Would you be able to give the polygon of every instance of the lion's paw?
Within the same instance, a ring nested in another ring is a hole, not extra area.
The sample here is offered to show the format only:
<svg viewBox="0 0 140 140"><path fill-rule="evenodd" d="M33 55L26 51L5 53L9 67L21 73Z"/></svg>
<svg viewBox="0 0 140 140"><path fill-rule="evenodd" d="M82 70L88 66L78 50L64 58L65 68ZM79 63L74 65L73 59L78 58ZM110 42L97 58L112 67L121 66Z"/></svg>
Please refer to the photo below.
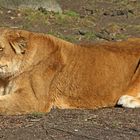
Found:
<svg viewBox="0 0 140 140"><path fill-rule="evenodd" d="M117 104L117 105L121 105L122 107L133 108L140 108L140 99L137 98L132 96L126 95L122 95L124 96L121 96Z"/></svg>

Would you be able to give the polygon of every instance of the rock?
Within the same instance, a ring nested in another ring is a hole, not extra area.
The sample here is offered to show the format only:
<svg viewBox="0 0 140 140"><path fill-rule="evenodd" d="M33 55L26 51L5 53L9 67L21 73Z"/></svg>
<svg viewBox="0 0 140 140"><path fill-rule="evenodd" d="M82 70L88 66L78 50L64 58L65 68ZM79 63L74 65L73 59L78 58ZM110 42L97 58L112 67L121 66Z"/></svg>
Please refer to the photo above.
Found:
<svg viewBox="0 0 140 140"><path fill-rule="evenodd" d="M0 0L0 7L4 7L4 8L16 10L17 9L24 9L28 8L35 9L39 9L41 7L44 9L46 9L46 11L52 11L58 13L62 13L62 10L60 6L56 0Z"/></svg>
<svg viewBox="0 0 140 140"><path fill-rule="evenodd" d="M128 17L129 13L132 14L134 14L134 9L116 9L112 10L108 10L103 13L104 16L124 16Z"/></svg>
<svg viewBox="0 0 140 140"><path fill-rule="evenodd" d="M86 30L79 30L79 32L78 30L79 34L84 36L87 32Z"/></svg>

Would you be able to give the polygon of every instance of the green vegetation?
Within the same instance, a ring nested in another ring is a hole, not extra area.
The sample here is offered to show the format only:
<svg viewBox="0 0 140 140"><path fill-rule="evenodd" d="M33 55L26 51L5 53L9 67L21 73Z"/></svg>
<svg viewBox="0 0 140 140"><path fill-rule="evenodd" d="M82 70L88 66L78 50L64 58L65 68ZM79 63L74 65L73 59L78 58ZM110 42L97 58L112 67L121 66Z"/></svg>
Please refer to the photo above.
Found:
<svg viewBox="0 0 140 140"><path fill-rule="evenodd" d="M105 25L103 29L108 32L105 34L107 32L102 32L102 28L99 32L95 31L96 24L96 20L98 20L93 16L87 16L83 17L78 13L72 10L64 10L63 13L59 13L49 12L42 8L41 8L37 10L28 8L26 9L20 9L20 11L19 11L23 17L23 19L21 27L28 30L37 29L37 31L44 31L48 33L68 41L73 42L77 42L81 40L87 40L85 41L94 40L98 38L97 34L100 34L102 39L111 38L113 37L116 40L125 39L129 36L124 32L127 30L132 30L138 33L140 30L139 31L140 26L138 25L133 25L126 23L121 23L111 22Z"/></svg>
<svg viewBox="0 0 140 140"><path fill-rule="evenodd" d="M65 15L72 17L79 17L79 13L75 12L76 11L67 10L64 12L64 16Z"/></svg>
<svg viewBox="0 0 140 140"><path fill-rule="evenodd" d="M25 15L26 22L27 21L30 23L39 22L37 21L47 24L48 22L48 17L44 14L38 10L26 9L21 12Z"/></svg>
<svg viewBox="0 0 140 140"><path fill-rule="evenodd" d="M77 38L76 40L76 36L72 35L65 35L59 32L54 32L56 31L52 32L54 31L50 31L47 33L58 37L65 40L72 42L76 42Z"/></svg>
<svg viewBox="0 0 140 140"><path fill-rule="evenodd" d="M93 40L97 38L95 33L93 32L89 32L85 34L85 38L88 40Z"/></svg>
<svg viewBox="0 0 140 140"><path fill-rule="evenodd" d="M127 38L128 38L128 36L124 34L116 34L115 39L118 40L123 40Z"/></svg>
<svg viewBox="0 0 140 140"><path fill-rule="evenodd" d="M24 16L26 22L24 22L23 27L25 29L30 29L30 27L35 26L35 27L40 26L42 27L43 25L46 29L46 27L50 26L48 33L68 41L73 42L77 42L77 40L83 39L92 40L96 38L95 33L90 31L85 33L85 35L83 35L79 34L79 25L81 29L84 28L92 28L95 26L94 23L95 19L91 17L92 18L87 17L83 18L80 18L80 14L76 12L71 10L67 10L62 13L59 13L49 12L42 8L41 8L38 10L26 9L21 11ZM62 33L60 32L65 30L69 31L72 32L74 33L72 34L66 33ZM55 27L55 28L52 27L56 26Z"/></svg>

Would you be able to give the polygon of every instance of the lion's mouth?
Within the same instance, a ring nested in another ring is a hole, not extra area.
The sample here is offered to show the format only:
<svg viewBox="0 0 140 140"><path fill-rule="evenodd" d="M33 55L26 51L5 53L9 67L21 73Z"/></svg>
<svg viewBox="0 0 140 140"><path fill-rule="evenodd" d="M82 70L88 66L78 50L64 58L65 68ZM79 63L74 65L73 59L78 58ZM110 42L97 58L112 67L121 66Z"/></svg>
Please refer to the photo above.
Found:
<svg viewBox="0 0 140 140"><path fill-rule="evenodd" d="M2 68L8 67L8 65L0 65L0 69L4 69Z"/></svg>
<svg viewBox="0 0 140 140"><path fill-rule="evenodd" d="M4 74L4 78L6 74L7 76L7 71L8 65L0 65L0 77L3 77Z"/></svg>

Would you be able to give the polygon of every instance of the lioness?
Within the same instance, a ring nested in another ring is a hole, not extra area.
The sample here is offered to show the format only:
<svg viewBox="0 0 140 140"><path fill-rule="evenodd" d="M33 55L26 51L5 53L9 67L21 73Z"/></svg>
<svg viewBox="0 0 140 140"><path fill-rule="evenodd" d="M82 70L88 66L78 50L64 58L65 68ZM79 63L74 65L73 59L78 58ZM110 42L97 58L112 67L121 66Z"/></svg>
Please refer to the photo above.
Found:
<svg viewBox="0 0 140 140"><path fill-rule="evenodd" d="M49 112L52 107L57 107L63 109L69 108L74 109L78 108L95 109L103 107L111 107L117 104L127 107L134 108L140 107L140 38L134 38L119 42L106 42L93 44L86 47L70 43L50 35L48 35L21 30L5 28L0 28L0 77L1 81L0 94L0 114L22 114L34 112Z"/></svg>

